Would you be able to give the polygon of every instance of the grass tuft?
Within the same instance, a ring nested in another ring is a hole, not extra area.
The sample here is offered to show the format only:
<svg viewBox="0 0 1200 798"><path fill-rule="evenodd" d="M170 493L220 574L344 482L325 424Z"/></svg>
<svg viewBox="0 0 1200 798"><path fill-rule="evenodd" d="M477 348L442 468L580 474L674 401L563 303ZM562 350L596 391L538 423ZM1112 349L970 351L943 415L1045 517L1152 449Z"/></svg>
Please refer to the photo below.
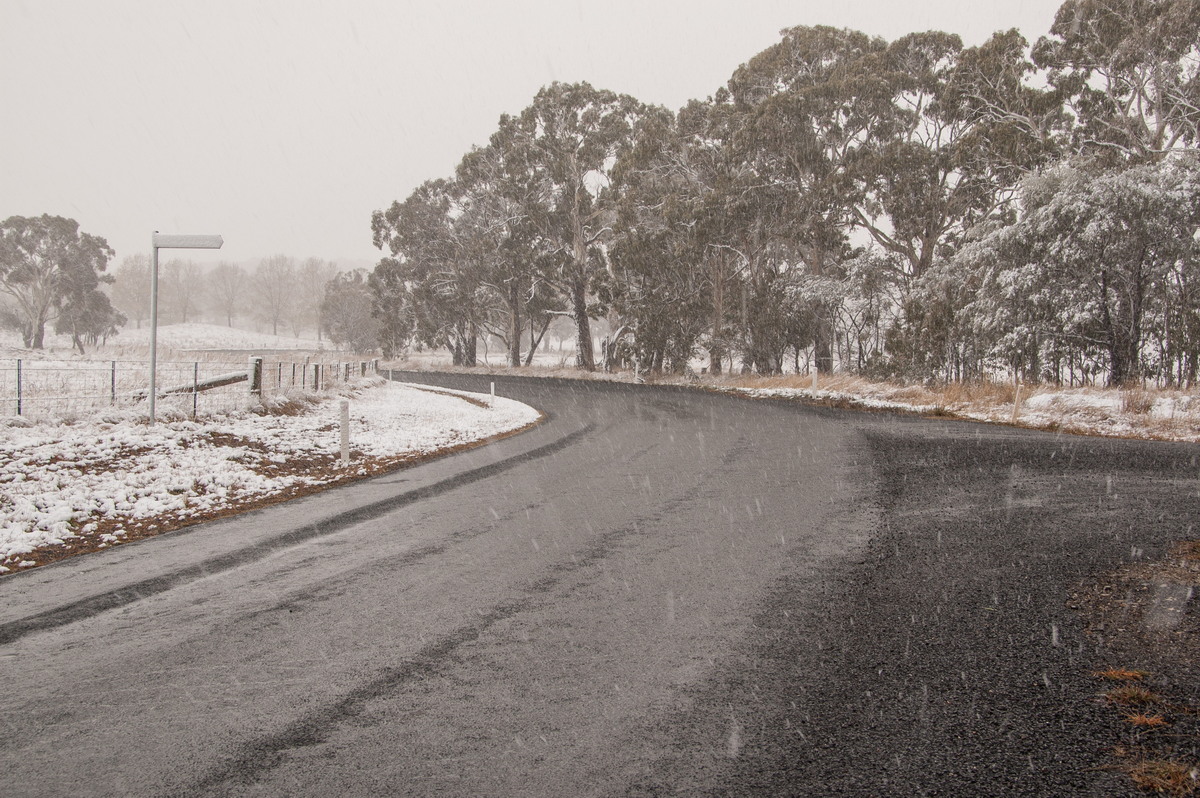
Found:
<svg viewBox="0 0 1200 798"><path fill-rule="evenodd" d="M1110 668L1093 674L1095 677L1115 681L1141 681L1150 675L1147 671L1133 670L1117 667L1119 668Z"/></svg>
<svg viewBox="0 0 1200 798"><path fill-rule="evenodd" d="M1121 392L1121 407L1124 412L1135 415L1147 415L1153 407L1156 398L1153 393L1142 388L1136 388Z"/></svg>
<svg viewBox="0 0 1200 798"><path fill-rule="evenodd" d="M1200 786L1200 774L1195 767L1174 760L1143 760L1130 767L1129 772L1131 778L1140 789L1173 796L1195 796Z"/></svg>
<svg viewBox="0 0 1200 798"><path fill-rule="evenodd" d="M1133 707L1160 703L1162 698L1146 688L1132 684L1127 684L1109 691L1103 695L1107 700L1116 705Z"/></svg>
<svg viewBox="0 0 1200 798"><path fill-rule="evenodd" d="M1136 727L1147 729L1160 728L1171 724L1159 714L1150 715L1144 712L1126 714L1124 718L1127 722Z"/></svg>

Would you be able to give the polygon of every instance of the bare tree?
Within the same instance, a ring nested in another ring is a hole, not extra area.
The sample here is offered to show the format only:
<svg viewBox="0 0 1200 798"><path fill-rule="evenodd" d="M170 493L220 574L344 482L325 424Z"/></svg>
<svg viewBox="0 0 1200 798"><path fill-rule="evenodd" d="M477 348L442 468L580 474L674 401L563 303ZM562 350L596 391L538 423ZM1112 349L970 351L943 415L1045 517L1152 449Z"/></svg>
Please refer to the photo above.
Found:
<svg viewBox="0 0 1200 798"><path fill-rule="evenodd" d="M290 320L295 311L298 276L294 259L283 255L277 255L261 260L256 268L252 281L255 294L256 311L261 319L270 323L272 327L272 334L277 336L280 322ZM318 291L323 290L323 283L318 287Z"/></svg>
<svg viewBox="0 0 1200 798"><path fill-rule="evenodd" d="M199 298L204 276L200 266L195 261L174 259L162 265L159 279L160 307L172 321L183 323L193 320L199 309Z"/></svg>
<svg viewBox="0 0 1200 798"><path fill-rule="evenodd" d="M322 305L326 285L339 273L336 264L319 258L309 257L299 268L298 272L296 305L295 312L290 321L294 335L298 337L302 329L316 329L319 341L324 330L321 317Z"/></svg>
<svg viewBox="0 0 1200 798"><path fill-rule="evenodd" d="M237 264L222 261L210 273L207 280L207 293L213 309L226 318L228 327L232 327L232 318L243 309L248 280L245 270Z"/></svg>
<svg viewBox="0 0 1200 798"><path fill-rule="evenodd" d="M140 329L141 322L149 317L151 281L149 257L143 253L124 257L114 274L115 280L110 290L110 294L113 305L130 319L135 321L136 327Z"/></svg>

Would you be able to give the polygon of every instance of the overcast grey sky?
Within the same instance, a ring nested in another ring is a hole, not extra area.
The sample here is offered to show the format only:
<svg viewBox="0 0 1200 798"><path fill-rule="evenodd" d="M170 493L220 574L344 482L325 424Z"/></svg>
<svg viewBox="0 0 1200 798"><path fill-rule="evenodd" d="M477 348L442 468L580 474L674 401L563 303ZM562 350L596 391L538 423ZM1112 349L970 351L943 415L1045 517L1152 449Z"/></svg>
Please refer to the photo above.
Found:
<svg viewBox="0 0 1200 798"><path fill-rule="evenodd" d="M370 213L406 196L425 179L448 176L471 145L486 143L501 113L519 113L543 84L582 80L674 109L715 92L739 65L775 42L785 26L821 24L854 28L890 39L918 30L941 29L961 34L967 46L982 43L996 30L1017 27L1031 42L1047 32L1061 0L823 0L714 0L578 2L567 0L420 2L349 0L327 2L36 0L0 0L0 216L54 214L76 218L84 231L105 237L121 257L148 250L151 231L223 234L226 244L220 253L190 252L196 261L252 260L275 253L367 264L380 256L370 242Z"/></svg>

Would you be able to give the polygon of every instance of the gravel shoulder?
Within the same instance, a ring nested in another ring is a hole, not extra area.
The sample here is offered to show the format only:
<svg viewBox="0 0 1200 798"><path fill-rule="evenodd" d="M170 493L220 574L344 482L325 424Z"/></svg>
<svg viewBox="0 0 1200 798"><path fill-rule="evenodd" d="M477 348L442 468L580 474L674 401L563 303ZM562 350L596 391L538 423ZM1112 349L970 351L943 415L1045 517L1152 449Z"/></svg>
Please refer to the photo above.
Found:
<svg viewBox="0 0 1200 798"><path fill-rule="evenodd" d="M740 752L720 760L706 795L1111 796L1140 794L1130 775L1149 758L1167 759L1189 769L1197 764L1196 735L1180 722L1173 745L1155 751L1136 747L1147 741L1103 694L1116 686L1095 676L1111 667L1144 668L1176 707L1197 707L1194 605L1179 608L1185 621L1169 629L1147 629L1142 611L1127 604L1087 605L1072 597L1120 579L1120 587L1098 591L1119 598L1142 595L1174 541L1190 534L1200 506L1196 490L1196 446L1122 442L991 429L973 424L878 419L862 425L863 459L874 462L878 527L862 561L825 581L826 601L814 608L797 585L781 580L754 620L755 640L742 661L715 680L702 705L746 708L738 717ZM685 757L664 762L638 794L658 794L694 765Z"/></svg>

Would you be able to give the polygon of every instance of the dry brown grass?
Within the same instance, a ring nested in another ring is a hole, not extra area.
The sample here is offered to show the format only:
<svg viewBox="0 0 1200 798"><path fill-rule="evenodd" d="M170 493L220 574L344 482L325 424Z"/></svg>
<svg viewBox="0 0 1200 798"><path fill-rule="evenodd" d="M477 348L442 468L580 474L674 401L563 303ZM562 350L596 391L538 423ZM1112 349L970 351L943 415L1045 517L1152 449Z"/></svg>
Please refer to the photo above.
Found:
<svg viewBox="0 0 1200 798"><path fill-rule="evenodd" d="M1175 760L1165 760L1149 759L1138 762L1130 767L1128 772L1131 778L1140 789L1170 796L1195 796L1200 788L1200 774L1196 767Z"/></svg>
<svg viewBox="0 0 1200 798"><path fill-rule="evenodd" d="M1119 706L1135 707L1160 703L1163 699L1159 695L1143 687L1133 684L1127 684L1109 691L1103 694L1108 701Z"/></svg>
<svg viewBox="0 0 1200 798"><path fill-rule="evenodd" d="M1200 566L1200 540L1190 540L1186 541L1180 541L1175 544L1172 551L1173 556L1179 558L1185 566L1192 567Z"/></svg>
<svg viewBox="0 0 1200 798"><path fill-rule="evenodd" d="M1133 670L1119 667L1115 667L1093 673L1094 677L1115 681L1141 681L1150 675L1147 671Z"/></svg>
<svg viewBox="0 0 1200 798"><path fill-rule="evenodd" d="M1151 729L1164 727L1171 724L1161 714L1148 714L1144 712L1138 713L1131 713L1124 715L1125 721L1136 727L1146 729Z"/></svg>
<svg viewBox="0 0 1200 798"><path fill-rule="evenodd" d="M1124 412L1135 415L1147 415L1153 407L1155 400L1155 396L1153 392L1140 388L1121 391L1121 407Z"/></svg>

